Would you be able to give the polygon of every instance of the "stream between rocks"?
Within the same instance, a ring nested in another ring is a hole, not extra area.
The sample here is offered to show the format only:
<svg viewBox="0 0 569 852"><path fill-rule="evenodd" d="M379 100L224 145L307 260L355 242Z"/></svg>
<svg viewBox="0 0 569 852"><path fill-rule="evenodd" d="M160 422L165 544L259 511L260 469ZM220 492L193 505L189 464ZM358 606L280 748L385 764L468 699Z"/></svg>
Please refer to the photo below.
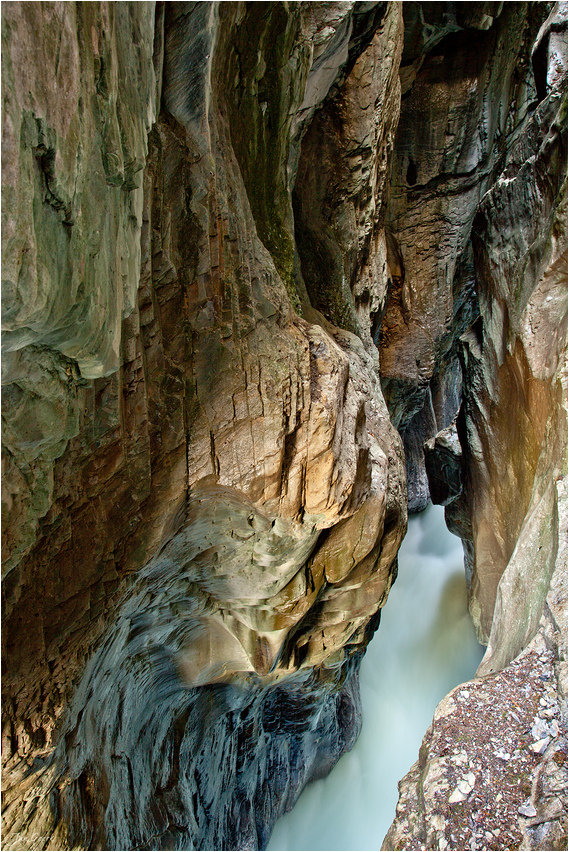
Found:
<svg viewBox="0 0 569 852"><path fill-rule="evenodd" d="M268 847L269 852L277 850L378 850L394 817L398 796L397 784L417 759L420 745L438 703L453 687L473 677L485 650L478 642L468 614L461 540L446 530L443 507L430 505L424 512L410 517L408 532L399 553L399 574L382 614L381 624L365 655L360 672L363 724L361 734L353 750L342 757L329 776L308 786L291 812L278 821Z"/></svg>

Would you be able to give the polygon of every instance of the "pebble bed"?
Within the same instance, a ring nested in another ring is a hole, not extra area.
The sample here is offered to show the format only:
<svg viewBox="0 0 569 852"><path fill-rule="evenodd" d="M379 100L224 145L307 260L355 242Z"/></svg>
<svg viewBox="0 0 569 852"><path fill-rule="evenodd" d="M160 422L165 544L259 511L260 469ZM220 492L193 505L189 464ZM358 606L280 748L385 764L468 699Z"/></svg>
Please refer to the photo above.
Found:
<svg viewBox="0 0 569 852"><path fill-rule="evenodd" d="M420 788L419 798L424 804L423 822L424 830L423 843L411 841L395 849L420 849L503 850L566 848L567 815L567 721L558 699L554 654L546 651L523 653L501 673L485 680L473 681L459 687L442 703L424 740L419 761L414 768ZM553 834L559 837L560 846L541 846L540 838L551 837L554 822Z"/></svg>

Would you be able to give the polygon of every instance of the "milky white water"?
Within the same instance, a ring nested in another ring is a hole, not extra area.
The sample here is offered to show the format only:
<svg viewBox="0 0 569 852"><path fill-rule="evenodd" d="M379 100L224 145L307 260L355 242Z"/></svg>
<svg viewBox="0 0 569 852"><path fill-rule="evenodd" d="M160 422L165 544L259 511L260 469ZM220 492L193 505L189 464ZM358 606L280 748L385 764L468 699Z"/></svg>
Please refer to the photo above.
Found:
<svg viewBox="0 0 569 852"><path fill-rule="evenodd" d="M408 532L399 553L399 575L383 611L380 626L362 662L360 675L363 716L362 732L353 750L342 758L328 777L306 787L292 812L279 819L267 850L378 850L393 819L398 796L397 784L417 759L422 738L432 718L435 707L450 689L473 676L483 654L468 616L461 541L446 530L442 506L430 506L424 513L410 517Z"/></svg>

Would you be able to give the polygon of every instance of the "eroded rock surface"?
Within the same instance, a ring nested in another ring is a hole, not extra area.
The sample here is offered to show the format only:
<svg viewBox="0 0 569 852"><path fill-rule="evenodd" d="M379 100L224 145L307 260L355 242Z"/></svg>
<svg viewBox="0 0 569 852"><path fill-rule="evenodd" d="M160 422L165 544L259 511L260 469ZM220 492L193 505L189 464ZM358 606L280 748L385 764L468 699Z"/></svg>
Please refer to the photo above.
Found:
<svg viewBox="0 0 569 852"><path fill-rule="evenodd" d="M161 81L162 113L145 132L138 189L120 183L120 203L136 192L138 217L124 247L105 240L92 256L106 265L109 252L135 257L122 282L134 298L119 307L120 327L102 310L106 339L119 362L102 357L94 373L62 335L28 338L10 335L6 360L6 523L5 647L10 666L5 680L6 838L25 848L88 846L96 848L263 848L278 814L291 807L306 781L325 773L353 742L359 728L357 662L374 630L395 573L397 550L406 526L406 492L401 444L384 403L370 330L343 328L316 312L295 275L292 189L302 136L317 104L336 86L335 97L351 105L343 132L368 136L366 158L382 166L359 170L361 236L354 234L351 262L356 270L370 259L369 245L382 245L383 192L389 165L387 148L397 123L400 8L380 5L365 13L351 4L318 8L181 3L157 8L142 3L132 24L130 6L110 18L106 33L144 45L152 79ZM96 21L84 36L80 5L65 22L87 57L70 71L77 89L98 92L90 69L98 64ZM115 84L108 97L144 121L154 118L155 89L123 90L112 57L99 62ZM6 57L15 63L34 31L38 9L9 8ZM64 311L77 309L74 294L63 300L67 280L53 270L47 277ZM66 267L93 270L89 249L72 243ZM385 75L360 104L355 95L380 58ZM97 192L107 192L108 171L92 168L88 175ZM92 133L88 142L107 166L105 139ZM75 237L76 220L57 219L56 233ZM32 478L43 471L48 481L41 504ZM65 128L54 135L54 151L69 143ZM34 141L23 137L23 157L33 160ZM386 289L380 263L373 287ZM65 15L63 7L49 5L44 14ZM60 322L76 334L77 317ZM348 288L345 310L353 310L354 296ZM316 74L323 55L330 74ZM35 500L23 500L24 481ZM47 202L38 197L38 222ZM103 131L115 126L110 112ZM28 400L42 394L34 410Z"/></svg>
<svg viewBox="0 0 569 852"><path fill-rule="evenodd" d="M520 125L501 174L479 203L472 225L472 263L480 316L460 337L464 397L454 433L444 429L424 445L432 496L445 505L448 526L464 540L471 613L480 638L488 647L475 681L458 688L439 705L415 766L401 783L397 814L383 848L563 849L567 843L567 618L566 614L567 528L567 349L566 123L567 79L554 37L549 47L550 33L566 29L567 4L557 4L539 33L533 51L539 105Z"/></svg>
<svg viewBox="0 0 569 852"><path fill-rule="evenodd" d="M446 504L449 523L465 542L473 616L490 649L482 665L489 704L498 672L519 656L538 629L546 604L558 626L566 599L559 581L564 416L564 316L566 110L562 7L527 3L175 3L3 3L3 532L4 842L19 848L264 848L277 816L291 808L306 782L327 773L360 730L357 668L393 582L408 507L419 510L431 496ZM522 806L544 815L556 795L558 748L552 749ZM543 635L560 684L563 642L541 624ZM524 838L542 844L542 823L519 823ZM422 842L409 821L401 830L409 843Z"/></svg>
<svg viewBox="0 0 569 852"><path fill-rule="evenodd" d="M477 261L483 347L471 334L465 339L468 383L465 407L466 440L470 449L467 492L474 548L471 613L485 642L491 630L498 581L505 593L507 566L517 547L515 573L528 571L531 560L540 567L530 586L542 600L512 602L513 609L523 606L526 634L514 633L511 621L501 642L511 644L510 657L520 651L536 628L555 559L557 545L555 480L563 474L566 421L563 390L566 353L566 278L567 256L566 215L566 94L557 90L542 102L522 135L503 174L481 203L473 231ZM506 250L502 234L512 229L514 216L516 223L510 246ZM528 171L533 175L521 197L519 182ZM509 400L499 413L493 399ZM536 520L536 515L550 518L549 525ZM537 330L547 324L548 332L544 337ZM498 606L508 606L500 593ZM495 651L497 638L489 641ZM498 665L508 661L503 656Z"/></svg>
<svg viewBox="0 0 569 852"><path fill-rule="evenodd" d="M472 323L478 313L469 243L470 230L479 202L495 179L495 172L534 95L530 55L542 17L538 8L526 3L463 4L455 8L413 3L405 17L405 38L401 74L404 93L396 140L387 222L402 256L403 274L393 277L390 296L378 336L382 384L392 418L404 436L407 457L413 459L410 481L410 504L414 511L425 507L429 497L420 445L450 425L459 409L461 380L455 363L458 355L455 341ZM439 397L434 412L430 408L429 393Z"/></svg>
<svg viewBox="0 0 569 852"><path fill-rule="evenodd" d="M396 816L381 848L388 850L411 849L565 849L567 845L567 531L567 487L565 481L557 486L563 532L556 565L537 634L522 652L501 671L458 686L438 705L431 725L423 741L418 760L399 785L400 796Z"/></svg>
<svg viewBox="0 0 569 852"><path fill-rule="evenodd" d="M154 37L154 6L148 3L79 5L7 3L3 10L2 64L3 72L3 175L2 212L3 264L2 268L4 425L9 473L5 478L10 513L3 523L3 571L9 570L28 553L38 533L38 520L45 516L53 500L54 462L79 432L85 393L78 379L93 379L116 373L121 363L121 323L135 308L140 270L143 191L142 176L148 145L148 133L156 116L158 92L152 56Z"/></svg>

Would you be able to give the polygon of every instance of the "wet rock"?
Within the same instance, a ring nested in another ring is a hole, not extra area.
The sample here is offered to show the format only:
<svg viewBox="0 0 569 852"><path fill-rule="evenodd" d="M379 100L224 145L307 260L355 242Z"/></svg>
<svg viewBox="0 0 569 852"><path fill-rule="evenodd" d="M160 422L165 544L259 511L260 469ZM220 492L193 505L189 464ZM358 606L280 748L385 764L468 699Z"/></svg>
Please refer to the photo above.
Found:
<svg viewBox="0 0 569 852"><path fill-rule="evenodd" d="M306 783L327 773L360 729L357 667L392 585L407 515L406 464L412 509L434 497L447 504L449 525L464 538L473 617L489 646L479 680L441 704L415 771L402 782L401 824L393 828L394 848L480 848L490 834L504 847L561 843L566 724L564 479L565 135L562 3L544 24L547 4L393 4L71 3L4 4L3 309L3 453L4 842L23 848L264 848L277 816L291 807ZM505 754L521 781L504 780ZM483 808L488 790L499 805L491 816ZM467 807L473 829L457 819ZM422 461L425 440L431 487ZM530 746L549 741L539 755Z"/></svg>
<svg viewBox="0 0 569 852"><path fill-rule="evenodd" d="M462 492L462 476L463 470L462 451L455 422L448 428L439 432L424 445L425 467L429 483L429 492L433 503L445 506L454 501Z"/></svg>
<svg viewBox="0 0 569 852"><path fill-rule="evenodd" d="M423 447L425 435L429 435L437 431L436 419L430 390L428 390L421 410L415 414L403 431L403 439L406 463L408 490L408 506L410 512L422 511L428 504L431 497L428 479L423 459Z"/></svg>

